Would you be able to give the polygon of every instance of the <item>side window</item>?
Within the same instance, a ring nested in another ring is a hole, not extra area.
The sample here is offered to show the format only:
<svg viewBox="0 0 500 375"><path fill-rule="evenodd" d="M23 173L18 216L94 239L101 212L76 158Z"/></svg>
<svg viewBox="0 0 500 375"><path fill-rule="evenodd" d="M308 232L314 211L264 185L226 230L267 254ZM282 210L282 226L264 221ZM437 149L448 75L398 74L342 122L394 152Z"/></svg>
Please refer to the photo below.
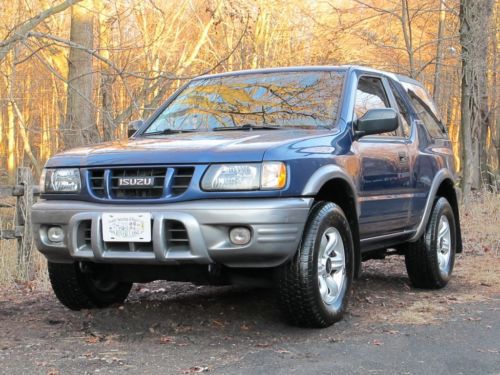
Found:
<svg viewBox="0 0 500 375"><path fill-rule="evenodd" d="M362 117L369 109L390 108L390 104L381 79L374 77L363 76L359 79L356 92L354 112L357 118ZM398 130L393 132L381 134L383 136L399 136Z"/></svg>
<svg viewBox="0 0 500 375"><path fill-rule="evenodd" d="M410 124L411 122L407 107L398 89L392 80L389 80L390 86L395 98L400 114L401 122L403 129L404 135L408 137L410 136L411 127Z"/></svg>
<svg viewBox="0 0 500 375"><path fill-rule="evenodd" d="M445 130L437 116L437 112L432 101L428 96L424 89L412 84L406 83L404 85L408 92L411 101L420 119L424 124L427 130L432 138L445 138Z"/></svg>

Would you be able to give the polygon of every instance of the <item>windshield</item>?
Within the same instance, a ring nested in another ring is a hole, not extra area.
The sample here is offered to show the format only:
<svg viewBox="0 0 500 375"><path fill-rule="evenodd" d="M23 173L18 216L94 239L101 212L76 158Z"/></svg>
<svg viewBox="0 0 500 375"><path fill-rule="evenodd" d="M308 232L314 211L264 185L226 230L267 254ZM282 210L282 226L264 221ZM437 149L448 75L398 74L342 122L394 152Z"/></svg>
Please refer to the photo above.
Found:
<svg viewBox="0 0 500 375"><path fill-rule="evenodd" d="M290 72L244 74L193 80L146 129L145 134L154 134L171 131L208 131L216 128L253 127L333 127L336 121L344 74L338 71L296 71Z"/></svg>

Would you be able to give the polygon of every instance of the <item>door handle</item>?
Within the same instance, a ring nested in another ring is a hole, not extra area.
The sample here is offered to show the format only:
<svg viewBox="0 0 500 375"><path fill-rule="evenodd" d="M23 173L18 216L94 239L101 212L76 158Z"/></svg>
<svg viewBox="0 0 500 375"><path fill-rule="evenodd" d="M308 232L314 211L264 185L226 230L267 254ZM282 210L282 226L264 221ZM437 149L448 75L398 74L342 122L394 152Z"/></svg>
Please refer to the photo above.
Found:
<svg viewBox="0 0 500 375"><path fill-rule="evenodd" d="M399 159L400 164L408 164L409 158L408 159L408 154L405 152L400 152L398 153Z"/></svg>

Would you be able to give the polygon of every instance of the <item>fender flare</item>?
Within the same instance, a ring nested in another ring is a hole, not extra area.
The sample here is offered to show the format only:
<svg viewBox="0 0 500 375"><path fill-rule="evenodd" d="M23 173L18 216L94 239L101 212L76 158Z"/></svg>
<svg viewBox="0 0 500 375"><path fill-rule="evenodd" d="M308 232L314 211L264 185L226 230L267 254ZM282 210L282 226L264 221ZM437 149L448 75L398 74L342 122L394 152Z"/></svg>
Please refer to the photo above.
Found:
<svg viewBox="0 0 500 375"><path fill-rule="evenodd" d="M409 240L409 242L413 242L418 241L423 234L425 230L431 214L437 192L442 183L446 180L450 180L454 184L454 179L452 173L447 169L443 168L437 172L432 182L427 199L422 218L416 229L416 231L413 235Z"/></svg>
<svg viewBox="0 0 500 375"><path fill-rule="evenodd" d="M313 173L302 191L302 196L315 196L325 184L332 180L341 180L347 184L353 196L355 213L355 218L357 227L354 233L357 233L357 237L354 241L355 261L354 278L359 277L362 259L361 258L361 248L359 234L359 220L360 210L356 187L351 177L342 169L336 165L328 165L321 167Z"/></svg>
<svg viewBox="0 0 500 375"><path fill-rule="evenodd" d="M360 218L359 217L360 213L360 209L359 204L356 188L351 176L346 173L343 169L336 165L326 165L321 167L312 174L302 191L302 196L313 196L317 194L323 186L327 182L334 179L340 179L347 183L353 195L355 204L356 212L356 217Z"/></svg>

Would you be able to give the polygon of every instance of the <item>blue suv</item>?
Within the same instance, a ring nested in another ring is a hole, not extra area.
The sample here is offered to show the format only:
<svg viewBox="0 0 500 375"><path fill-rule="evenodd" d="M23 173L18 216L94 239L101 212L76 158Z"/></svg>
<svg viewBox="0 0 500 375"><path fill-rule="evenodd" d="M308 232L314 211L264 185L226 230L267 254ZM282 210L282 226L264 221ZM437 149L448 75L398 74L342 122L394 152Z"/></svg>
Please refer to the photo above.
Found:
<svg viewBox="0 0 500 375"><path fill-rule="evenodd" d="M281 310L290 323L301 326L326 327L341 319L347 304L353 279L359 274L362 261L391 254L404 254L410 282L417 288L443 288L450 279L456 254L462 250L454 160L450 141L430 96L419 82L403 76L357 66L329 66L252 70L197 77L179 89L147 120L133 122L130 139L69 150L50 158L41 177L42 199L33 206L33 225L38 249L46 256L51 283L57 298L70 309L101 307L125 301L133 282L148 282L159 279L214 284L237 283L263 283L275 286Z"/></svg>

